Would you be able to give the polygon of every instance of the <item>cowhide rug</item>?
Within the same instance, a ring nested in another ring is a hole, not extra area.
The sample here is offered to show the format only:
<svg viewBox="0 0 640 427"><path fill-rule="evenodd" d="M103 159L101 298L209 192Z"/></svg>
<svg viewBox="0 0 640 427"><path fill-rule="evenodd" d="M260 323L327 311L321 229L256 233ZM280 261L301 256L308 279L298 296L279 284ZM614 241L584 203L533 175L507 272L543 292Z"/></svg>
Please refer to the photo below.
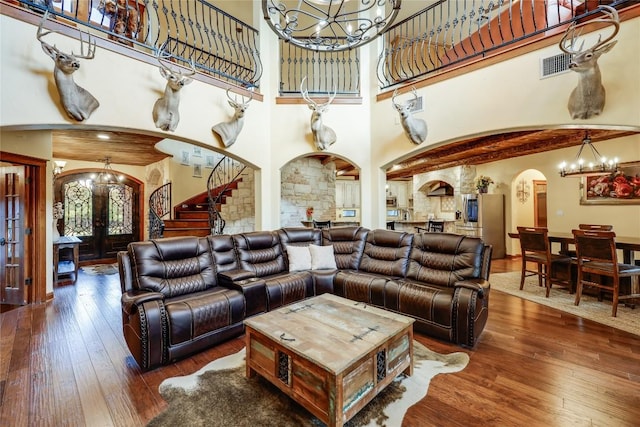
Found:
<svg viewBox="0 0 640 427"><path fill-rule="evenodd" d="M258 375L250 379L245 378L245 349L235 354L215 360L191 375L165 379L159 387L160 394L169 404L165 411L150 421L149 426L245 426L252 427L267 426L290 427L307 426L323 426L323 423ZM407 409L426 396L431 378L438 374L458 372L466 367L470 357L465 353L459 352L445 355L434 352L414 341L414 369L412 377L401 375L345 425L352 427L369 426L400 426Z"/></svg>

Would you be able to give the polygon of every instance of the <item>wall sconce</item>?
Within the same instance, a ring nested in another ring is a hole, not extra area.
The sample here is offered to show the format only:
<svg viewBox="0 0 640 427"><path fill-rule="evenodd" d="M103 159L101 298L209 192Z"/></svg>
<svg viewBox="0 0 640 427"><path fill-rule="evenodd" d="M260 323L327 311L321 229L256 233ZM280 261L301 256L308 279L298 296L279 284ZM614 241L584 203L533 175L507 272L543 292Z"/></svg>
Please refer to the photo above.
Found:
<svg viewBox="0 0 640 427"><path fill-rule="evenodd" d="M528 199L530 195L529 186L525 181L526 180L522 179L518 182L516 194L519 201L524 204Z"/></svg>
<svg viewBox="0 0 640 427"><path fill-rule="evenodd" d="M59 160L55 160L57 161L54 161L53 173L54 179L61 173L66 165L66 161Z"/></svg>

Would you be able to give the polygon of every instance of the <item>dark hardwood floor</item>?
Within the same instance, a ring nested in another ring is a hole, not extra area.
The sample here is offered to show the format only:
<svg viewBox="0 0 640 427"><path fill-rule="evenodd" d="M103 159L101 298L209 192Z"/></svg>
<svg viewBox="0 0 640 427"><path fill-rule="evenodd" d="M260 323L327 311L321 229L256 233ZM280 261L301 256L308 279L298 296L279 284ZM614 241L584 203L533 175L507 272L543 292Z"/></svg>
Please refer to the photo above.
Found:
<svg viewBox="0 0 640 427"><path fill-rule="evenodd" d="M428 395L408 411L402 426L476 426L480 425L601 426L640 426L640 336L626 333L493 290L491 294L489 321L477 345L472 351L416 334L418 340L432 349L443 353L463 351L471 355L468 367L459 373L436 376L431 382ZM55 299L46 304L23 307L0 314L0 426L142 426L167 406L156 390L163 378L192 373L213 359L238 351L243 345L242 336L177 363L145 373L141 372L127 350L121 333L120 294L118 276L92 276L82 273L76 285L55 288ZM517 260L493 260L493 273L520 269Z"/></svg>

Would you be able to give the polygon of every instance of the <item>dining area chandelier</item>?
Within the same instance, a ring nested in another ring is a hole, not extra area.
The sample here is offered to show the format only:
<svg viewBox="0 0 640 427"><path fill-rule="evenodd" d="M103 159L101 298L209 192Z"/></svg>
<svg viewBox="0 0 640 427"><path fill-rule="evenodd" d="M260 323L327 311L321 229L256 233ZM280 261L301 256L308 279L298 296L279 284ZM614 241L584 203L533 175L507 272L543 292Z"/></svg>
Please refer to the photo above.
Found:
<svg viewBox="0 0 640 427"><path fill-rule="evenodd" d="M585 175L604 174L615 172L618 167L618 158L609 158L602 156L594 146L587 130L574 161L570 163L564 161L559 165L561 177L581 176ZM583 150L586 156L590 153L592 159L582 158Z"/></svg>
<svg viewBox="0 0 640 427"><path fill-rule="evenodd" d="M280 38L297 46L305 49L317 51L339 51L353 49L370 42L389 28L395 19L401 7L401 0L263 0L262 4L264 16L268 24Z"/></svg>

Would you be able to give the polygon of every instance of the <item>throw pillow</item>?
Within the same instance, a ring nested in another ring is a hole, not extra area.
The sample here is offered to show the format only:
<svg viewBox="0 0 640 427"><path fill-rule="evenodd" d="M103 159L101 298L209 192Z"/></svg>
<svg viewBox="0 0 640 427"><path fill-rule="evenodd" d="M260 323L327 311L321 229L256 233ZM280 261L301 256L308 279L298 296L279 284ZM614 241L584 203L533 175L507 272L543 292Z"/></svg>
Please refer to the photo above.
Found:
<svg viewBox="0 0 640 427"><path fill-rule="evenodd" d="M309 248L306 246L286 246L287 253L289 262L289 272L298 271L302 271L311 269L311 256Z"/></svg>
<svg viewBox="0 0 640 427"><path fill-rule="evenodd" d="M311 245L310 244L309 249L311 256L311 270L322 269L336 269L337 267L335 260L334 253L334 249L332 245L323 246Z"/></svg>

